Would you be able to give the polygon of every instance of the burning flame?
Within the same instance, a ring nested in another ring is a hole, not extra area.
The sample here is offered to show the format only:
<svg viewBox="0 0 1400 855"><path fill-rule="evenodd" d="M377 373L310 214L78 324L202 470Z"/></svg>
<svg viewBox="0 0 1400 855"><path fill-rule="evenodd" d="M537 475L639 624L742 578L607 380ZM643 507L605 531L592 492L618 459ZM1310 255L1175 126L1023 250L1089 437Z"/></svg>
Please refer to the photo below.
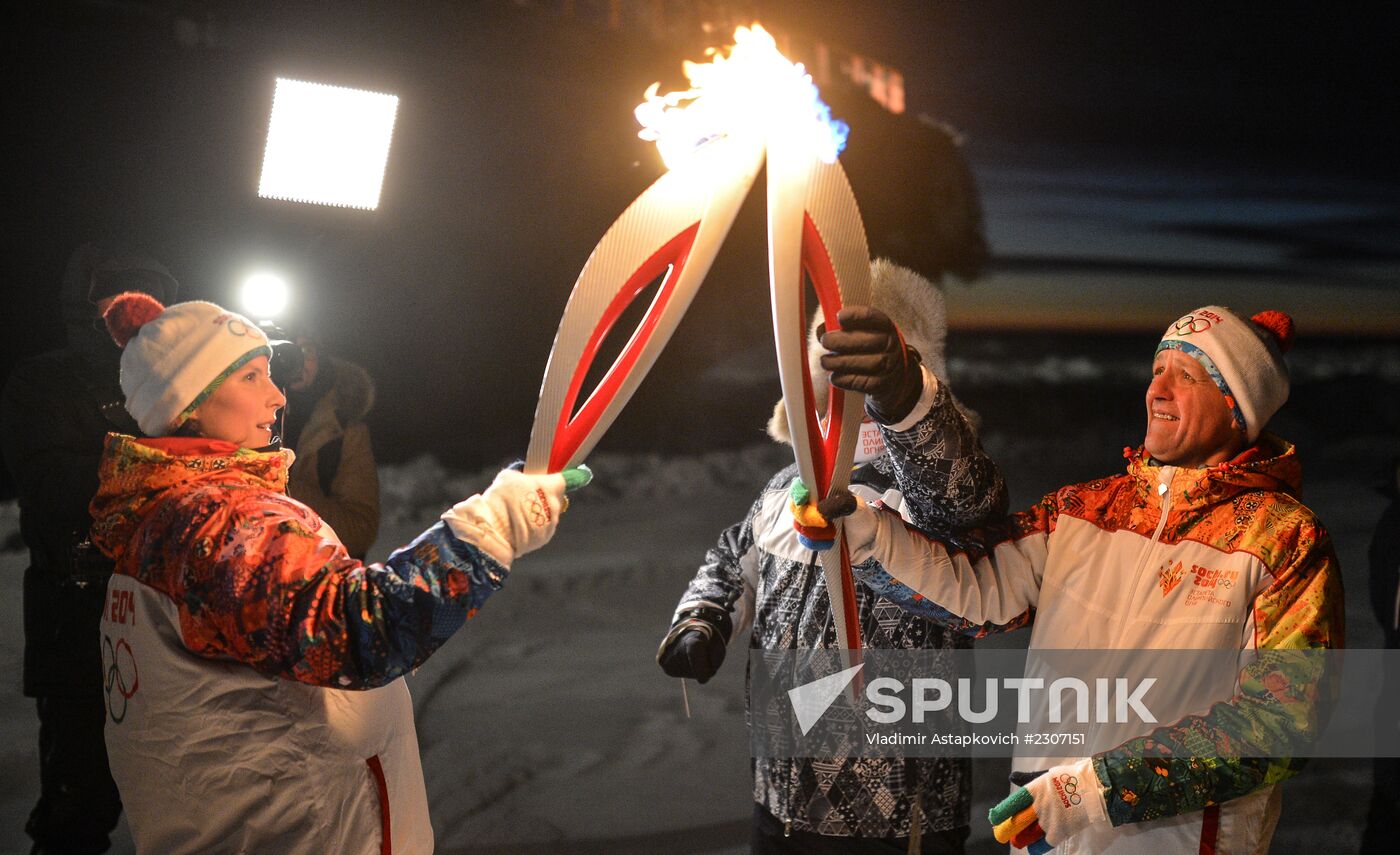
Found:
<svg viewBox="0 0 1400 855"><path fill-rule="evenodd" d="M735 44L724 50L710 48L705 53L712 58L708 63L684 62L683 70L692 88L658 95L659 83L653 83L645 92L645 100L634 112L642 127L640 138L655 142L667 168L675 168L709 141L738 133L767 133L780 127L783 133L800 133L812 146L817 157L830 164L845 146L849 128L845 123L832 119L829 107L820 100L818 90L801 63L794 64L780 53L772 36L758 23L751 28L739 27L734 34Z"/></svg>

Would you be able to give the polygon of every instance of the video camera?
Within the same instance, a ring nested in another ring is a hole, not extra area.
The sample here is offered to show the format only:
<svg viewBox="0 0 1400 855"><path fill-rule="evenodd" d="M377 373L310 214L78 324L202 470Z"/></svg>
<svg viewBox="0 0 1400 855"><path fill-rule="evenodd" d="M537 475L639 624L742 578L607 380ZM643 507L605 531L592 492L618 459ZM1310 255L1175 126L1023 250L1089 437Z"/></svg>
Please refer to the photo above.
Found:
<svg viewBox="0 0 1400 855"><path fill-rule="evenodd" d="M260 321L258 325L268 338L272 353L270 364L271 377L275 385L285 393L294 384L301 381L305 367L305 355L290 333L271 321Z"/></svg>

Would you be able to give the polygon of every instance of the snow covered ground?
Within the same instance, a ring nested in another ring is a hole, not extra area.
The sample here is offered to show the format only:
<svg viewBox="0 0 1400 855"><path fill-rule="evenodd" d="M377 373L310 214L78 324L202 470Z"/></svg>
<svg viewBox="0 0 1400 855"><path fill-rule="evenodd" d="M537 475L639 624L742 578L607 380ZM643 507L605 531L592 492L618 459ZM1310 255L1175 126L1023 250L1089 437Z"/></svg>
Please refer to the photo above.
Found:
<svg viewBox="0 0 1400 855"><path fill-rule="evenodd" d="M577 495L553 545L520 561L503 591L411 680L439 852L532 853L736 853L745 851L750 804L747 737L743 721L743 658L738 654L709 685L689 684L690 718L686 716L679 684L663 675L652 659L675 602L699 558L721 528L743 515L758 486L787 459L783 448L763 445L690 457L598 455L598 481ZM1375 461L1392 453L1385 439L1364 437L1331 444L1313 461L1307 498L1333 530L1346 574L1351 646L1374 646L1380 637L1365 603L1365 549L1383 500L1366 485ZM1368 761L1316 761L1288 789L1275 851L1355 852L1371 787ZM0 664L11 677L11 689L0 694L4 776L0 781L0 852L24 852L23 821L37 790L33 702L19 695L20 599L8 598L0 625ZM427 457L383 470L386 521L375 556L412 537L451 501L485 486L492 472L453 473ZM987 444L1003 460L1016 504L1026 503L1064 474L1048 461L1088 454L1082 444L1028 443L991 429ZM978 819L1004 789L1005 760L977 761L972 852L998 852L985 823ZM22 553L0 554L0 572L17 581L24 563ZM0 544L14 528L14 506L0 504ZM1099 448L1089 465L1116 468L1114 449ZM130 841L120 837L114 853L130 853ZM998 643L1025 643L1024 631Z"/></svg>

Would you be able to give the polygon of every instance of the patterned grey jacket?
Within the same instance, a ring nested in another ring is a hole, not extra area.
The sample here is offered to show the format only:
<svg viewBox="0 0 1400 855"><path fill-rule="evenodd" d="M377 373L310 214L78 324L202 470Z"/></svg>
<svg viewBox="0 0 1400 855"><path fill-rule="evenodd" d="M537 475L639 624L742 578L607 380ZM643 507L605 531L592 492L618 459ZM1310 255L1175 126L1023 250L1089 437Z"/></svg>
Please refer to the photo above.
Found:
<svg viewBox="0 0 1400 855"><path fill-rule="evenodd" d="M943 831L970 824L970 762L964 758L852 758L822 759L755 758L754 799L793 829L834 836L901 837L910 835L916 793L924 831ZM815 554L799 545L788 506L788 488L797 471L795 465L776 473L743 520L723 533L684 593L676 612L704 603L731 613L734 638L751 626L750 648L769 650L837 647L821 568ZM919 486L904 497L894 487L892 455L884 454L852 475L853 491L900 509L911 522L932 533L950 533L1006 511L1006 491L999 470L981 448L975 432L943 384L939 384L931 409L906 431L884 429L886 443L921 453L898 455L903 466L918 468L901 474L903 482ZM943 649L967 644L966 640L933 622L915 615L855 584L862 635L868 648L903 649Z"/></svg>

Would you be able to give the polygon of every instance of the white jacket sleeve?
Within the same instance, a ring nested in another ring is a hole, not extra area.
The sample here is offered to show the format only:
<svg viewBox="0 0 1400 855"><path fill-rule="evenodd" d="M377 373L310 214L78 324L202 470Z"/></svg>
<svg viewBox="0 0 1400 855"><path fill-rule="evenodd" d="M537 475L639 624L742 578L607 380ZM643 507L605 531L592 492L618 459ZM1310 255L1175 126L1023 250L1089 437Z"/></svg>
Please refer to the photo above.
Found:
<svg viewBox="0 0 1400 855"><path fill-rule="evenodd" d="M905 608L948 623L962 622L1004 629L1029 623L1029 614L1037 605L1047 555L1048 529L1035 525L1027 532L1012 528L987 535L972 535L953 548L920 532L891 511L873 509L861 501L854 513L842 521L854 574L877 594ZM1036 510L1012 518L1032 522Z"/></svg>

